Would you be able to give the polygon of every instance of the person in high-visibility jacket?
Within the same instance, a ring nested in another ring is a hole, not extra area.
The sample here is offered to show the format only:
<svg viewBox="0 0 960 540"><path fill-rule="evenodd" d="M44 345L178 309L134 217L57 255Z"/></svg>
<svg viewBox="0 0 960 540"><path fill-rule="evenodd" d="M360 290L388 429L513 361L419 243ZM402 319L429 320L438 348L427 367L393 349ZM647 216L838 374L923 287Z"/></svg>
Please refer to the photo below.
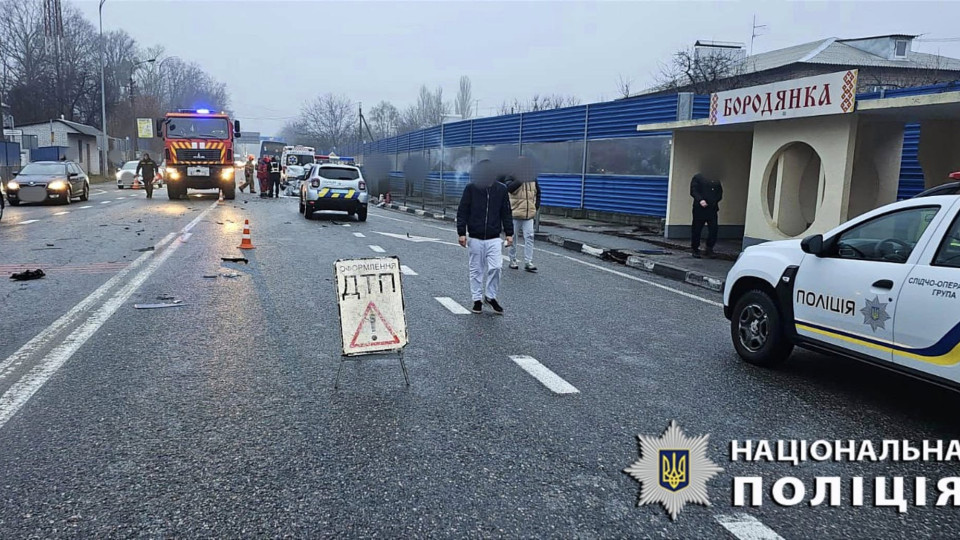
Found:
<svg viewBox="0 0 960 540"><path fill-rule="evenodd" d="M242 193L246 187L249 186L251 194L256 194L254 186L254 177L256 169L255 157L252 154L247 156L247 160L243 167L244 175L244 182L239 187L239 189Z"/></svg>

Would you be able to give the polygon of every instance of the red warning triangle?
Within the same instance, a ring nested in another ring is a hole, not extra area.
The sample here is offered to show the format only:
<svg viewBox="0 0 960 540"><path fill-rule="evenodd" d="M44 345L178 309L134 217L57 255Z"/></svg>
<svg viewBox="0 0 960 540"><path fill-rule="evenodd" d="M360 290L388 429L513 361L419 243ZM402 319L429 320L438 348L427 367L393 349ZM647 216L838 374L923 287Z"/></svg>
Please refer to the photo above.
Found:
<svg viewBox="0 0 960 540"><path fill-rule="evenodd" d="M378 309L374 302L371 301L368 305L361 318L350 345L351 348L398 344L400 343L400 339ZM360 337L361 332L365 330L364 337Z"/></svg>

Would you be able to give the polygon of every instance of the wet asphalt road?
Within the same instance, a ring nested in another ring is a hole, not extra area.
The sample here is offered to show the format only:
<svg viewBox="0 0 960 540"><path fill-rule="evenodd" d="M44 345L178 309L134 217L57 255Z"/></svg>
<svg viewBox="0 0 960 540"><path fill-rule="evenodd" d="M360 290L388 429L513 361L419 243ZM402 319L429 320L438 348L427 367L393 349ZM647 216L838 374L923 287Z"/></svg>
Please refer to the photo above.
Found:
<svg viewBox="0 0 960 540"><path fill-rule="evenodd" d="M454 314L434 298L449 297L469 308L465 254L449 224L377 209L364 224L333 213L304 221L294 199L264 200L244 195L220 205L211 191L180 202L107 187L95 190L90 202L71 205L9 208L0 225L0 270L43 267L49 277L27 283L0 281L0 537L427 537L734 537L720 522L733 514L747 514L784 538L950 537L960 524L954 508L882 508L850 506L847 487L841 507L777 506L769 500L769 485L784 475L803 479L811 495L815 476L947 477L957 474L953 463L808 463L801 465L730 462L732 439L957 439L957 394L839 358L798 351L783 368L772 372L745 365L734 354L717 295L545 246L537 252L538 275L504 269L504 317ZM378 356L346 364L339 392L333 389L340 347L332 263L339 258L374 256L377 245L417 273L403 278L410 342L405 355L412 385L406 388L396 359ZM659 435L673 419L689 435L710 434L708 456L726 470L708 483L713 506L687 505L674 523L659 506L636 506L640 485L621 471L638 458L636 434ZM732 477L761 475L768 484L762 508L733 508ZM557 395L512 361L511 355L530 355L578 390L576 394ZM137 311L132 304L156 302L159 296L181 299L182 307ZM237 251L243 219L251 219L255 251ZM220 261L240 254L250 258L247 265Z"/></svg>

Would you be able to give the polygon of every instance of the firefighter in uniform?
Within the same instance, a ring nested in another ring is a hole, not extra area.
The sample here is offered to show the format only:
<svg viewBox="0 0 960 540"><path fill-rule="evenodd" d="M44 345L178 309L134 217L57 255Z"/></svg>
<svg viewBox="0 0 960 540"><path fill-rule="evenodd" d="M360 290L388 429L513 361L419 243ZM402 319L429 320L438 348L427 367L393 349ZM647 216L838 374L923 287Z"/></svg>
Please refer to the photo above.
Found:
<svg viewBox="0 0 960 540"><path fill-rule="evenodd" d="M138 162L135 174L140 177L146 191L146 196L148 199L152 199L154 184L159 167L155 161L151 159L150 155L148 153L144 153L142 159Z"/></svg>
<svg viewBox="0 0 960 540"><path fill-rule="evenodd" d="M253 154L247 156L247 160L243 167L244 175L244 182L239 187L239 189L242 193L246 187L249 186L251 194L256 194L256 191L254 187L255 178L254 177L256 166Z"/></svg>

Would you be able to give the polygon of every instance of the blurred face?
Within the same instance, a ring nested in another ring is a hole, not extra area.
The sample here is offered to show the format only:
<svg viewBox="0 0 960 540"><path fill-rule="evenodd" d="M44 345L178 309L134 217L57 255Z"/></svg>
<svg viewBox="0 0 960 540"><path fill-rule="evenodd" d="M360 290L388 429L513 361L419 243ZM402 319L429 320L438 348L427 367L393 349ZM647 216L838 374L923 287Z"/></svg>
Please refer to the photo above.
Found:
<svg viewBox="0 0 960 540"><path fill-rule="evenodd" d="M482 160L474 165L471 171L471 182L480 187L489 187L496 181L496 174L493 163L489 160Z"/></svg>
<svg viewBox="0 0 960 540"><path fill-rule="evenodd" d="M144 159L150 159L150 155L147 153L144 154Z"/></svg>

